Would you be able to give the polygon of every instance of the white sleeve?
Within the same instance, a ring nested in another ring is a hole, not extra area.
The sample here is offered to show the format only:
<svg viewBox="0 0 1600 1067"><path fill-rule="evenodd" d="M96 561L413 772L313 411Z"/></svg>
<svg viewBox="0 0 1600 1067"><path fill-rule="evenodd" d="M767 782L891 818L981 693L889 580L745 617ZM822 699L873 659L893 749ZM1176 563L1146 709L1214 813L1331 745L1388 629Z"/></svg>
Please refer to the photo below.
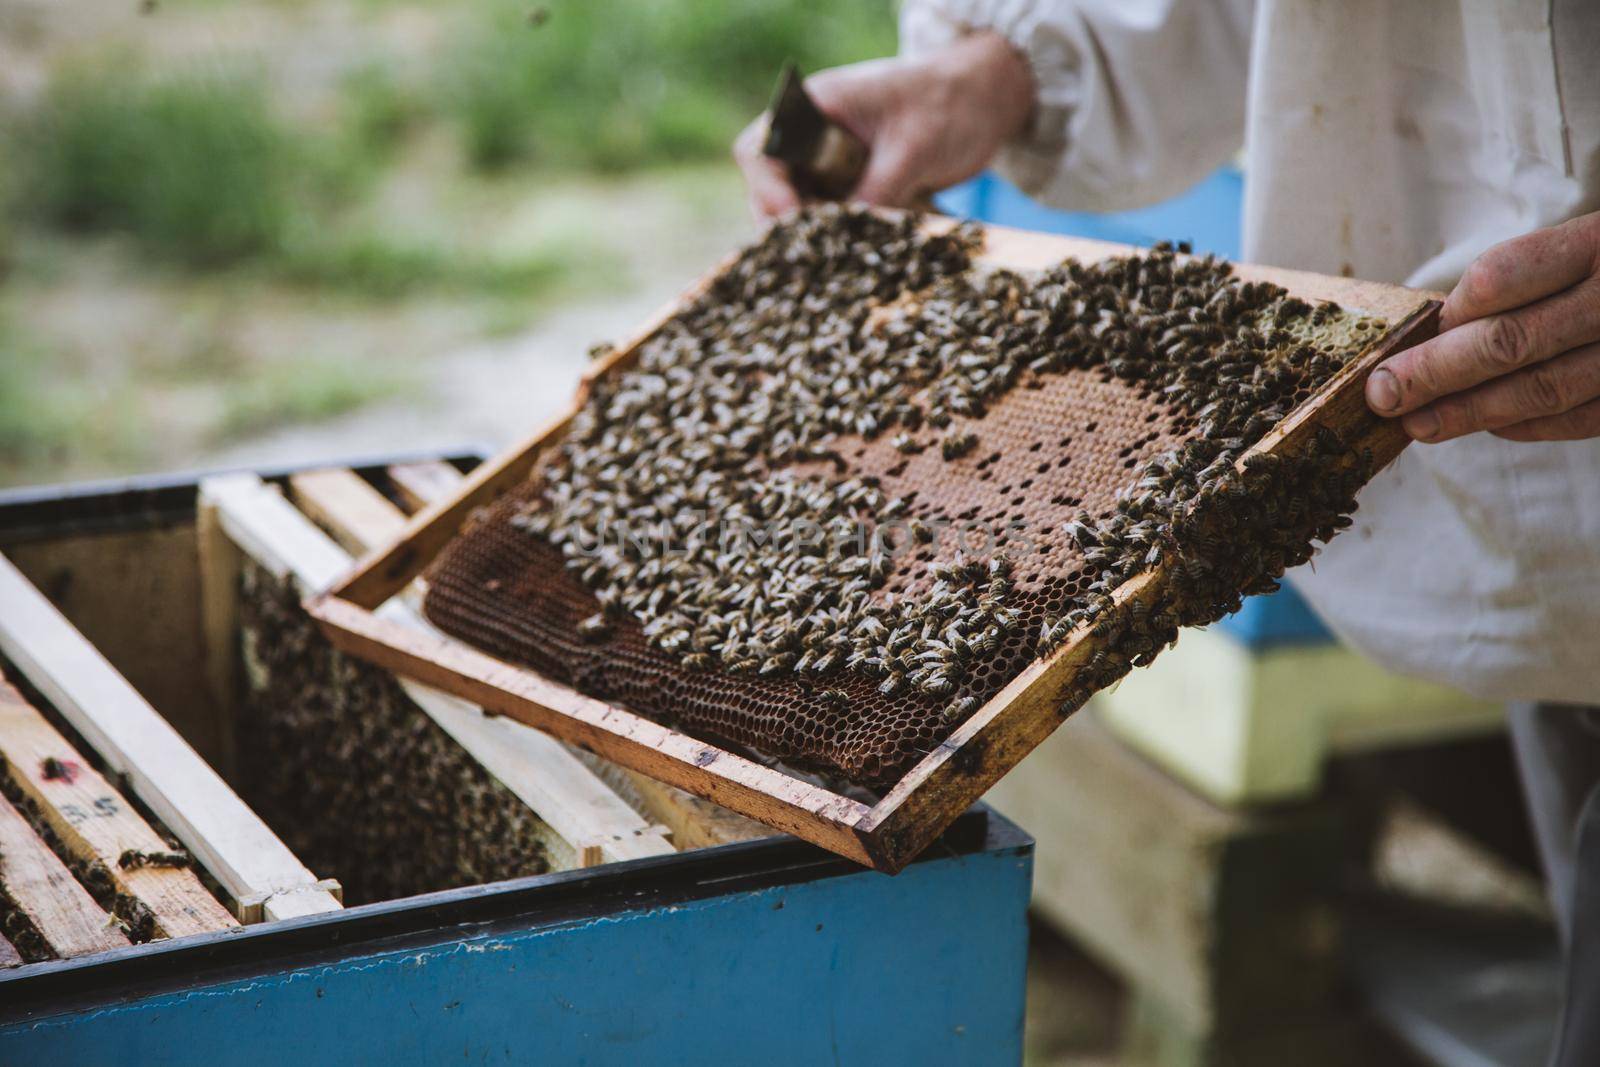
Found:
<svg viewBox="0 0 1600 1067"><path fill-rule="evenodd" d="M1028 128L996 157L997 169L1031 196L1073 210L1127 210L1176 195L1232 157L1243 143L1254 0L905 0L900 16L900 47L902 55L926 54L964 34L987 29L1000 33L1029 61L1037 89L1036 108Z"/></svg>

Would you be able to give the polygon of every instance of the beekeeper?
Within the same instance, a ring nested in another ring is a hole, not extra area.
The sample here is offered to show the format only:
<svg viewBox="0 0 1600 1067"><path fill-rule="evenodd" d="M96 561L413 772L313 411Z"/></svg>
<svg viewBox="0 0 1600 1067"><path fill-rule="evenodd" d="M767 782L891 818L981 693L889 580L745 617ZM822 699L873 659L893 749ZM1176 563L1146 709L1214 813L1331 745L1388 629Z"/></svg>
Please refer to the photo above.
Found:
<svg viewBox="0 0 1600 1067"><path fill-rule="evenodd" d="M1292 578L1341 638L1389 667L1513 703L1512 727L1573 975L1556 1062L1600 1064L1600 731L1584 707L1600 703L1600 152L1600 2L1577 0L908 0L901 12L901 55L819 73L806 83L821 108L869 144L872 157L854 198L898 206L992 166L1036 199L1077 211L1123 211L1176 195L1246 148L1243 258L1255 262L1449 291L1440 336L1383 364L1367 383L1367 402L1419 441L1365 489L1354 529ZM774 216L798 206L782 166L760 155L760 119L735 144L756 210Z"/></svg>

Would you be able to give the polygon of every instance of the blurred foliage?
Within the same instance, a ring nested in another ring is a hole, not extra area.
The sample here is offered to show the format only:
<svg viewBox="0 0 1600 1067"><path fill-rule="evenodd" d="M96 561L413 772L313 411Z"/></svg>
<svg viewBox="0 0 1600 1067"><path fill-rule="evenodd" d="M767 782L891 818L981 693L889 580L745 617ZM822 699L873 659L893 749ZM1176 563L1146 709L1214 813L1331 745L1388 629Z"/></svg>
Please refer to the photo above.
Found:
<svg viewBox="0 0 1600 1067"><path fill-rule="evenodd" d="M470 164L488 171L524 162L558 169L614 171L654 163L722 156L737 130L764 106L781 65L791 58L809 70L893 51L892 0L720 0L692 3L641 3L636 0L560 0L531 8L521 0L484 0L454 13L455 30L430 71L400 76L379 61L353 67L339 79L334 123L289 125L274 112L266 79L223 64L154 74L127 55L106 55L60 68L10 147L21 164L13 199L18 214L66 229L127 232L147 251L179 265L212 266L252 257L285 257L292 276L382 296L430 284L512 286L546 277L539 264L447 264L440 250L389 246L364 234L346 238L335 224L342 209L369 191L415 129L439 121L458 133Z"/></svg>
<svg viewBox="0 0 1600 1067"><path fill-rule="evenodd" d="M326 418L415 387L415 373L391 359L348 359L351 348L387 352L388 300L436 301L417 321L462 320L462 334L518 331L551 294L629 285L636 238L593 175L669 163L647 180L673 208L718 216L736 196L731 167L677 166L684 160L725 160L730 140L766 103L781 65L792 58L808 71L894 51L893 0L481 0L458 6L423 0L264 0L245 11L213 0L163 0L135 21L99 18L87 0L71 0L82 20L63 18L32 55L50 57L8 82L0 114L0 482L22 471L137 468L183 439L214 444L286 423ZM196 292L239 311L198 345L180 325ZM0 53L17 46L16 27L0 18ZM129 339L119 323L164 323ZM586 191L566 210L560 189ZM77 241L75 235L116 235L113 241Z"/></svg>
<svg viewBox="0 0 1600 1067"><path fill-rule="evenodd" d="M344 236L332 241L309 236L289 244L275 267L284 280L313 287L331 288L379 299L396 299L421 289L470 292L487 296L528 297L571 279L576 261L572 250L558 247L541 248L515 257L495 258L463 253L424 242L405 242L370 233Z"/></svg>
<svg viewBox="0 0 1600 1067"><path fill-rule="evenodd" d="M53 80L42 106L22 130L20 197L34 216L67 228L120 230L132 234L147 248L193 265L211 264L275 249L289 218L292 139L271 114L262 81L216 74L148 78L119 72L120 64L68 68Z"/></svg>
<svg viewBox="0 0 1600 1067"><path fill-rule="evenodd" d="M388 158L428 114L423 99L382 64L372 63L357 68L346 75L341 82L343 102L345 134L352 149L378 159Z"/></svg>
<svg viewBox="0 0 1600 1067"><path fill-rule="evenodd" d="M806 71L894 52L894 25L891 0L708 0L704 2L640 3L635 0L565 0L535 7L513 0L486 0L439 70L441 107L460 127L469 160L486 170L525 160L565 167L625 168L656 161L698 158L725 153L735 132L765 106L782 63L792 58Z"/></svg>
<svg viewBox="0 0 1600 1067"><path fill-rule="evenodd" d="M64 441L66 432L74 422L74 413L59 392L47 389L41 372L42 352L25 341L7 320L0 319L0 460L13 463L49 457L50 452Z"/></svg>
<svg viewBox="0 0 1600 1067"><path fill-rule="evenodd" d="M273 114L261 79L215 71L204 76L156 77L105 67L70 69L53 81L44 103L21 131L21 191L15 196L21 211L36 220L73 230L122 232L134 238L144 251L179 266L208 267L251 260L282 281L388 300L426 289L462 291L491 296L534 297L562 281L572 263L585 260L581 248L536 248L511 257L493 257L410 238L381 235L371 225L343 221L344 209L372 187L385 160L421 114L414 97L377 67L360 68L343 80L341 125L334 131L291 130Z"/></svg>

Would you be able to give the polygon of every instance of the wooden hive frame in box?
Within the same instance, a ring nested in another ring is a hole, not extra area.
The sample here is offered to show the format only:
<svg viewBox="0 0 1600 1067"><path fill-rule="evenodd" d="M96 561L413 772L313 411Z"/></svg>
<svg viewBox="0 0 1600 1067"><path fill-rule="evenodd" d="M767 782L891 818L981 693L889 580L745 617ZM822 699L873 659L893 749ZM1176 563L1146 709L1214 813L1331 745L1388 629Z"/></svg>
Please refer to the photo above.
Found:
<svg viewBox="0 0 1600 1067"><path fill-rule="evenodd" d="M340 886L313 874L148 702L9 560L0 554L0 652L164 824L233 900L238 920L245 923L291 918L340 909ZM206 905L191 872L157 881L122 869L121 852L160 850L162 840L23 698L7 687L0 694L4 709L0 745L12 784L32 804L77 860L105 866L117 890L150 907L163 937L227 925L226 915ZM48 775L41 770L46 759L73 763L69 773ZM20 872L0 874L8 885Z"/></svg>
<svg viewBox="0 0 1600 1067"><path fill-rule="evenodd" d="M522 483L540 455L560 441L596 379L632 365L641 344L728 266L725 262L657 316L628 343L591 367L573 402L563 414L468 477L457 491L415 515L387 546L366 556L353 571L307 605L337 647L394 671L544 730L605 757L883 871L897 872L1064 720L1063 696L1101 644L1084 626L1047 657L1035 661L872 804L805 781L495 658L461 641L396 621L379 610L411 584L460 530L470 514ZM1396 423L1373 416L1362 398L1366 376L1381 360L1434 334L1440 306L1434 295L1393 286L1243 264L1235 272L1242 280L1271 282L1308 301L1327 301L1388 320L1394 325L1240 459L1262 452L1291 456L1307 451L1321 426L1335 430L1357 452L1370 451L1374 471L1392 461L1408 441ZM1124 246L989 227L979 262L1020 271L1041 270L1068 258L1092 262L1134 251ZM1164 564L1126 581L1113 595L1118 607L1156 602L1170 574ZM948 219L928 220L929 229L950 226Z"/></svg>
<svg viewBox="0 0 1600 1067"><path fill-rule="evenodd" d="M0 552L0 863L0 910L23 951L0 929L0 973L24 965L25 959L74 960L123 950L144 939L159 941L342 911L344 894L336 879L319 878L42 589L71 586L58 575L38 586L48 553L23 551L17 562ZM552 872L593 867L772 836L769 829L692 795L568 747L509 719L489 717L459 698L401 681L405 696L538 820L534 833ZM219 673L239 644L240 569L246 559L305 591L320 588L351 567L351 552L366 551L405 525L406 513L354 469L333 466L288 473L282 488L248 471L201 478L196 495L194 556L171 547L172 559L139 558L140 572L199 563L197 589L205 666ZM412 511L454 490L464 476L447 462L392 464L375 475ZM222 709L232 682L215 677L207 702ZM406 605L395 603L385 616L413 620ZM163 829L188 853L175 852Z"/></svg>
<svg viewBox="0 0 1600 1067"><path fill-rule="evenodd" d="M518 723L486 715L465 700L402 678L399 683L407 698L544 823L541 844L554 869L589 867L764 836L766 829L683 792L568 748ZM204 554L221 555L230 547L307 594L321 588L351 567L352 556L378 547L405 525L407 514L350 467L306 469L289 475L284 491L248 471L202 478L198 503ZM396 493L415 510L451 492L465 477L447 463L433 462L390 466L383 472ZM383 616L407 627L424 625L409 603L395 602L384 607ZM203 589L220 592L235 589L237 577L230 572L203 578ZM231 633L232 622L219 627Z"/></svg>

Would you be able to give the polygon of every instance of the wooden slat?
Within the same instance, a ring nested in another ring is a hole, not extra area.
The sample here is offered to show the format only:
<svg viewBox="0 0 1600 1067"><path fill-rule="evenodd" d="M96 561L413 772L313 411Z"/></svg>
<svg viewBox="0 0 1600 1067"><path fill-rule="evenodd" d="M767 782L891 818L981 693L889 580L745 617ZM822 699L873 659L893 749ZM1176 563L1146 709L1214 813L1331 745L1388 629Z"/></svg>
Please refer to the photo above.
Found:
<svg viewBox="0 0 1600 1067"><path fill-rule="evenodd" d="M157 937L176 937L235 926L237 922L190 869L150 866L124 869L119 862L125 852L167 852L168 844L14 687L0 679L0 750L10 782L35 805L41 817L76 859L104 866L117 890L145 904L153 914Z"/></svg>
<svg viewBox="0 0 1600 1067"><path fill-rule="evenodd" d="M215 509L198 500L195 525L201 655L220 756L217 765L225 775L231 776L237 760L236 715L242 668L239 641L239 585L242 555L218 525Z"/></svg>
<svg viewBox="0 0 1600 1067"><path fill-rule="evenodd" d="M682 851L771 836L772 831L764 825L678 788L575 748L573 753L634 806L671 832L675 846ZM452 465L441 463L389 467L388 474L397 485L404 483L411 487L403 494L415 510L453 493L465 476ZM400 472L419 467L430 468L423 478ZM520 724L511 724L517 731L532 729ZM368 544L362 551L372 550Z"/></svg>
<svg viewBox="0 0 1600 1067"><path fill-rule="evenodd" d="M451 494L465 477L455 466L442 460L390 465L385 472L406 510L413 513L433 502Z"/></svg>
<svg viewBox="0 0 1600 1067"><path fill-rule="evenodd" d="M742 841L756 840L774 836L774 831L761 823L679 788L575 747L568 749L634 807L668 830L677 849L685 851ZM532 729L504 718L507 723L525 731Z"/></svg>
<svg viewBox="0 0 1600 1067"><path fill-rule="evenodd" d="M358 556L364 554L370 547L387 543L405 527L406 516L372 486L349 468L325 468L294 473L289 479L290 492L295 504L331 536L345 551Z"/></svg>
<svg viewBox="0 0 1600 1067"><path fill-rule="evenodd" d="M0 795L0 885L11 904L26 916L53 952L62 959L129 946L130 942L123 932L5 797Z"/></svg>
<svg viewBox="0 0 1600 1067"><path fill-rule="evenodd" d="M990 784L1064 720L1059 696L1093 649L1081 633L1050 658L1033 664L867 812L856 802L785 776L481 653L460 641L415 634L373 615L371 610L404 588L454 538L469 514L520 483L544 451L557 445L595 380L637 360L640 343L716 276L715 270L655 318L632 341L590 366L572 409L471 474L450 498L436 501L415 516L396 541L372 554L309 608L338 647L584 745L606 757L887 871L899 870ZM1389 352L1419 340L1437 327L1426 311L1431 293L1239 263L1237 277L1280 284L1302 299L1333 300L1350 309L1407 322L1381 339ZM1298 429L1285 426L1269 438L1279 451L1296 447L1297 437L1323 421L1347 433L1347 442L1371 449L1380 466L1405 442L1393 423L1371 416L1361 397L1361 382L1380 356L1376 346L1314 399L1324 409ZM1127 253L1128 247L990 227L979 261L1026 271L1050 266L1067 257L1091 262ZM1161 593L1161 574L1148 572L1118 590L1117 602L1148 601ZM929 230L948 228L950 219L925 222Z"/></svg>
<svg viewBox="0 0 1600 1067"><path fill-rule="evenodd" d="M261 914L265 920L280 921L324 914L343 909L339 896L342 888L335 879L322 879L315 882L275 891L267 895L250 898L247 902L248 908Z"/></svg>
<svg viewBox="0 0 1600 1067"><path fill-rule="evenodd" d="M582 866L586 857L598 862L613 862L675 851L663 830L649 824L572 755L548 737L484 715L479 707L407 679L400 683L413 702L541 818L556 836L544 843L556 866ZM255 548L249 552L275 573L295 579L307 593L318 591L330 575L343 571L350 557L273 489L252 476L229 475L224 482L203 481L201 494L217 508L224 528ZM399 512L379 495L377 502L392 514L386 517L361 491L372 492L363 481L357 490L348 479L318 478L294 484L297 500L333 525L358 550L375 532L373 528ZM408 626L425 626L408 606L395 603L385 606L386 616ZM345 495L356 497L361 506L346 503Z"/></svg>
<svg viewBox="0 0 1600 1067"><path fill-rule="evenodd" d="M871 856L854 828L871 810L861 802L808 783L491 657L461 642L399 623L328 593L308 601L307 608L340 650L433 687L452 691L490 711L513 718L584 747L608 759L683 788L782 831L792 833L867 864Z"/></svg>
<svg viewBox="0 0 1600 1067"><path fill-rule="evenodd" d="M577 852L577 865L585 866L671 853L676 850L663 828L649 824L608 786L554 740L513 721L485 715L479 706L404 678L400 684L410 698L497 779L526 804Z"/></svg>
<svg viewBox="0 0 1600 1067"><path fill-rule="evenodd" d="M294 580L305 590L325 589L345 571L350 557L283 498L281 493L252 473L237 473L204 478L200 485L200 501L215 510L220 525L232 542L249 558L281 579Z"/></svg>
<svg viewBox="0 0 1600 1067"><path fill-rule="evenodd" d="M317 879L172 728L5 558L0 555L0 649L115 772L126 777L133 791L233 897L242 922L276 917L277 895L320 883ZM338 898L324 890L319 903L324 910L338 910Z"/></svg>

